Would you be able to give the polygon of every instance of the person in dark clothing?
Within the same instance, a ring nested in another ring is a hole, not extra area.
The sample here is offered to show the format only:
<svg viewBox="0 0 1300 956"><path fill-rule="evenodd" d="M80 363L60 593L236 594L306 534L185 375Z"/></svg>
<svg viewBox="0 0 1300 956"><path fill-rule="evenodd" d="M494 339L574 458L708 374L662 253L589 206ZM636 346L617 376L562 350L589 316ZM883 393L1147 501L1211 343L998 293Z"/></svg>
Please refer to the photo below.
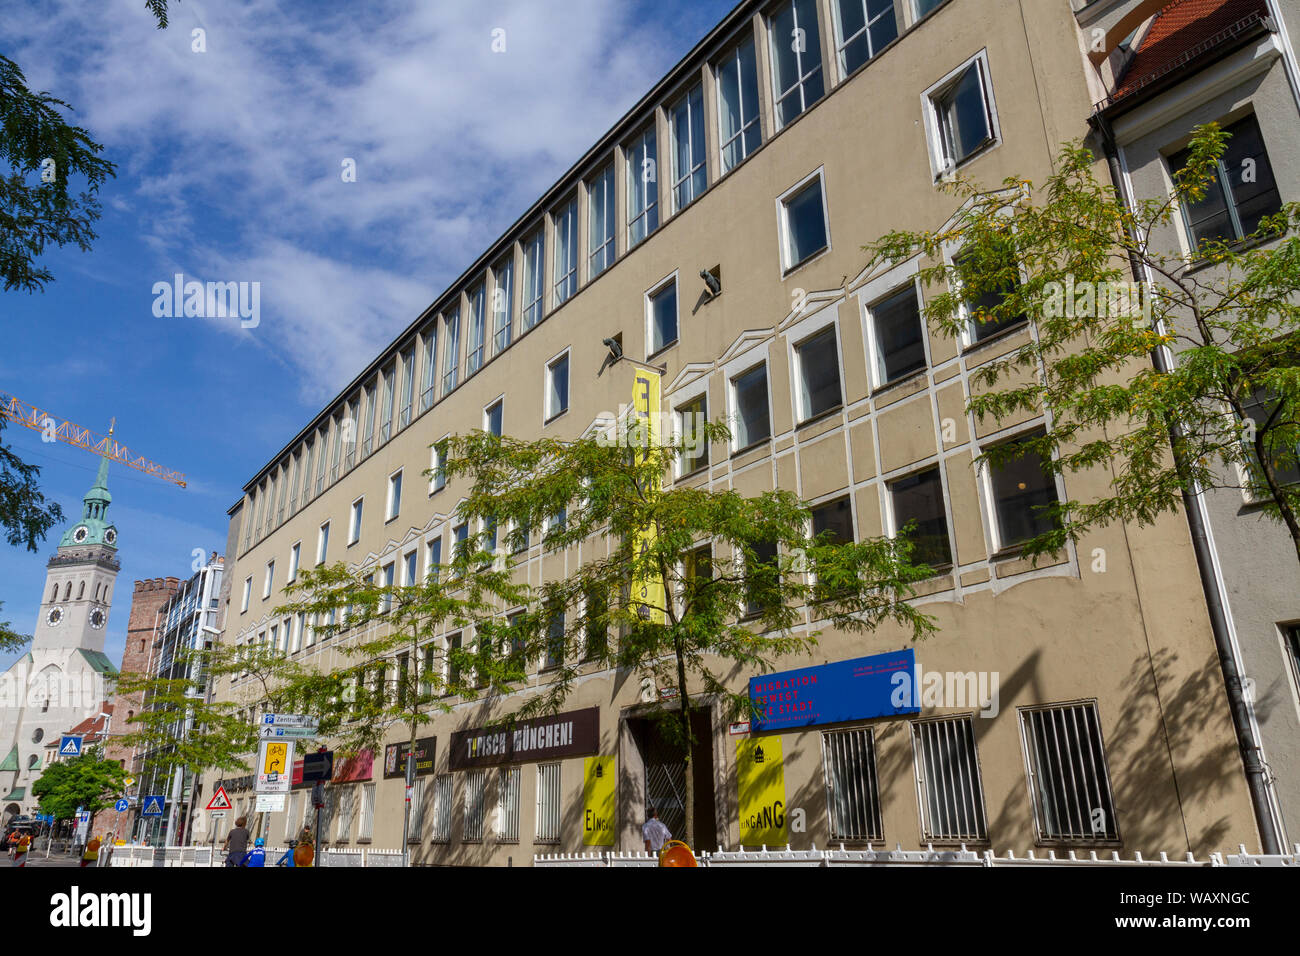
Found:
<svg viewBox="0 0 1300 956"><path fill-rule="evenodd" d="M223 844L223 851L227 853L224 866L233 867L239 866L247 850L250 838L250 834L246 828L247 818L241 816L235 820L235 826L227 835Z"/></svg>

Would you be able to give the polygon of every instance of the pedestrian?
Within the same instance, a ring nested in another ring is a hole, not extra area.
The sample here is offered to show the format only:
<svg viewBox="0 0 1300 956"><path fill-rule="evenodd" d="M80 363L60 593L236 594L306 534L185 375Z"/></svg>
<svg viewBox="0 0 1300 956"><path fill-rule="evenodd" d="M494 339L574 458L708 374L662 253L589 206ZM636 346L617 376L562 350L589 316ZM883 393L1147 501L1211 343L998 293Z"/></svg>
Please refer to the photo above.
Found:
<svg viewBox="0 0 1300 956"><path fill-rule="evenodd" d="M223 844L223 852L227 853L224 866L232 867L239 866L246 852L249 843L250 835L246 827L247 818L242 816L235 820L235 826L227 835Z"/></svg>
<svg viewBox="0 0 1300 956"><path fill-rule="evenodd" d="M647 812L647 819L642 828L642 833L646 853L653 853L657 855L665 843L672 838L672 834L668 827L658 818L657 808L651 806Z"/></svg>
<svg viewBox="0 0 1300 956"><path fill-rule="evenodd" d="M95 865L98 858L98 854L101 844L101 840L99 836L93 836L87 843L83 853L80 865L82 868Z"/></svg>
<svg viewBox="0 0 1300 956"><path fill-rule="evenodd" d="M254 842L254 849L245 852L237 865L241 867L248 867L265 868L265 840L259 837Z"/></svg>
<svg viewBox="0 0 1300 956"><path fill-rule="evenodd" d="M15 847L15 852L13 865L17 867L25 867L31 843L31 836L28 834L23 834L18 841Z"/></svg>

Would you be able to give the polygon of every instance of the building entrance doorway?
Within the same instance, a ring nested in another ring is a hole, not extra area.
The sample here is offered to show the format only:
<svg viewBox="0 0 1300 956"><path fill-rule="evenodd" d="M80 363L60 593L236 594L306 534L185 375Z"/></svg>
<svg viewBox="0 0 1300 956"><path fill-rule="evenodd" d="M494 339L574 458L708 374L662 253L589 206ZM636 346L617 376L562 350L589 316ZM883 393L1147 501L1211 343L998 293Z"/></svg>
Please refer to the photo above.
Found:
<svg viewBox="0 0 1300 956"><path fill-rule="evenodd" d="M674 839L686 839L686 764L680 747L663 733L660 718L632 717L626 721L643 768L641 784L645 795L644 806L635 808L643 822L652 805L658 812L659 817L672 833ZM694 743L691 764L695 790L695 851L714 851L718 850L715 802L711 708L704 707L692 712L691 720Z"/></svg>

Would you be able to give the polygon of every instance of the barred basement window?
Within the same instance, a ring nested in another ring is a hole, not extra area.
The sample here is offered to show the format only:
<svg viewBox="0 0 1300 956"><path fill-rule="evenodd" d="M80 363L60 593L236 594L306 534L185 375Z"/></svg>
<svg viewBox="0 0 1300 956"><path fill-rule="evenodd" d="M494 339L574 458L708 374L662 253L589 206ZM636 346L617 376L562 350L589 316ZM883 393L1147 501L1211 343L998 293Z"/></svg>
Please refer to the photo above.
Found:
<svg viewBox="0 0 1300 956"><path fill-rule="evenodd" d="M1039 841L1115 842L1119 837L1096 705L1090 702L1021 709L1021 725Z"/></svg>
<svg viewBox="0 0 1300 956"><path fill-rule="evenodd" d="M876 775L873 731L868 728L822 734L822 749L831 840L881 841L883 834Z"/></svg>
<svg viewBox="0 0 1300 956"><path fill-rule="evenodd" d="M483 838L486 770L469 771L464 775L465 785L464 805L465 821L462 843L481 842Z"/></svg>
<svg viewBox="0 0 1300 956"><path fill-rule="evenodd" d="M912 722L912 734L921 820L922 840L952 840L981 841L987 839L986 814L971 717L961 717Z"/></svg>
<svg viewBox="0 0 1300 956"><path fill-rule="evenodd" d="M537 823L536 843L558 843L560 830L560 763L540 764L538 768L537 807L536 819Z"/></svg>
<svg viewBox="0 0 1300 956"><path fill-rule="evenodd" d="M450 841L453 785L452 774L439 774L434 781L433 805L431 843L446 843Z"/></svg>
<svg viewBox="0 0 1300 956"><path fill-rule="evenodd" d="M520 791L520 768L500 768L498 783L497 833L498 841L504 843L519 843Z"/></svg>

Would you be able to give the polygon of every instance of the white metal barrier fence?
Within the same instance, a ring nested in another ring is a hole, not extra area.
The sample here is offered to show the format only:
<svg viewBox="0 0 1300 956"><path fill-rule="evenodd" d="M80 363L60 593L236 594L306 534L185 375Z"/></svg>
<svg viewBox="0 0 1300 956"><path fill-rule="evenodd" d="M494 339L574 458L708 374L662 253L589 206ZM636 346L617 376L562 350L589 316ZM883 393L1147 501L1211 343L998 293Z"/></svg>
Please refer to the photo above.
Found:
<svg viewBox="0 0 1300 956"><path fill-rule="evenodd" d="M225 865L225 854L212 847L156 847L148 845L112 846L108 862L111 867L204 867ZM325 867L401 867L405 865L405 856L400 850L376 848L341 849L327 848L322 851L319 865ZM274 867L291 848L282 846L265 848L267 867Z"/></svg>
<svg viewBox="0 0 1300 956"><path fill-rule="evenodd" d="M972 851L963 846L957 849L902 850L901 845L892 850L844 847L802 850L767 848L697 853L695 858L700 866L789 866L812 867L847 866L952 866L979 867L1034 866L1135 867L1215 867L1300 866L1300 844L1296 844L1291 853L1275 855L1250 854L1242 844L1237 853L1211 853L1207 859L1196 859L1190 852L1180 859L1161 852L1158 857L1145 857L1139 852L1125 860L1116 852L1103 856L1094 851L1081 856L1074 850L1061 857L1051 850L1044 856L1031 852L1018 858L1011 850L999 857L992 850ZM540 867L638 867L657 866L657 857L643 852L609 852L599 853L550 854L534 856L533 864Z"/></svg>

